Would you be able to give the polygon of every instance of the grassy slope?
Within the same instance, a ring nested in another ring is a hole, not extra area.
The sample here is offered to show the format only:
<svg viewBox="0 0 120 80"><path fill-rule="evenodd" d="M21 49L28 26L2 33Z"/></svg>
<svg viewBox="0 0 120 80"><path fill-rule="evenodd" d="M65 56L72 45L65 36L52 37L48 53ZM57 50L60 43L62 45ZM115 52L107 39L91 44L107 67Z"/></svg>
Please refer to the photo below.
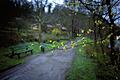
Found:
<svg viewBox="0 0 120 80"><path fill-rule="evenodd" d="M96 80L96 70L95 72L96 67L96 63L94 63L92 59L86 55L83 47L81 46L85 45L80 43L84 42L83 41L79 43L82 44L76 49L76 55L74 60L73 61L72 66L68 72L67 77L66 75L66 80Z"/></svg>
<svg viewBox="0 0 120 80"><path fill-rule="evenodd" d="M109 63L110 61L109 56L106 54L102 54L101 49L99 45L96 46L97 50L96 52L94 45L92 43L88 44L85 44L91 42L91 40L87 38L85 38L77 43L79 44L79 45L77 49L76 50L76 55L74 60L73 61L72 66L68 72L67 77L66 75L66 80L120 80L120 72L119 68L118 70L116 70L116 66L114 66ZM107 52L107 49L104 50Z"/></svg>

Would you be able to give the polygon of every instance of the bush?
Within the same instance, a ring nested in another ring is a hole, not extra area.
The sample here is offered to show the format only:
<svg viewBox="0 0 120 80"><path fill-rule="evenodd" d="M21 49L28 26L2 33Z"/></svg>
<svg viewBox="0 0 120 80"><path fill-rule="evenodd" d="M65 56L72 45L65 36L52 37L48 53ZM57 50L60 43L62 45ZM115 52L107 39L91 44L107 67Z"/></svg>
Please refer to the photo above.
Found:
<svg viewBox="0 0 120 80"><path fill-rule="evenodd" d="M98 45L94 47L94 45L93 44L89 44L84 47L85 51L86 54L91 57L94 58L94 61L97 62L96 71L96 75L98 80L119 80L120 78L120 71L115 69L118 67L116 66L114 66L110 64L110 60L109 55L106 54L110 51L104 46L104 51L106 52L102 53L101 49L100 44L96 44Z"/></svg>
<svg viewBox="0 0 120 80"><path fill-rule="evenodd" d="M55 28L52 30L52 34L56 36L60 35L61 34L61 30L59 28Z"/></svg>

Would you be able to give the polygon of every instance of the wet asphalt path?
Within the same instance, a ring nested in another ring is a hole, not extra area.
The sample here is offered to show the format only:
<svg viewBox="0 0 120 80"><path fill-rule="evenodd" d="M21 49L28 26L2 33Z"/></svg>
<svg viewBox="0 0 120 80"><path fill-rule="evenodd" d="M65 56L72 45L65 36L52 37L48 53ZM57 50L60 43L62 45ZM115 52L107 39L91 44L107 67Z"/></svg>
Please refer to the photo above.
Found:
<svg viewBox="0 0 120 80"><path fill-rule="evenodd" d="M65 80L65 76L68 69L69 69L75 54L75 50L71 48L70 49L64 50L60 49L59 51L59 49L48 52L44 54L42 54L33 59L30 60L26 62L26 63L13 68L14 69L9 69L11 70L7 71L0 76L0 80Z"/></svg>

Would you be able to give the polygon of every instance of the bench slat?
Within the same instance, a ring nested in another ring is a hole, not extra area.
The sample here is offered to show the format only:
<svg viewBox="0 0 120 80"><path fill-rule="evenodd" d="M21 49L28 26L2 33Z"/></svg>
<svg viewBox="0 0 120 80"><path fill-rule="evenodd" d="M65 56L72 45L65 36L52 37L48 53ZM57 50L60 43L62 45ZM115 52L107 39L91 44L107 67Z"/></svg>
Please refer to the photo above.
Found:
<svg viewBox="0 0 120 80"><path fill-rule="evenodd" d="M31 52L32 55L33 53L33 49L30 49L29 46L25 46L27 45L23 46L18 46L14 47L16 46L10 48L11 53L11 57L15 56L16 54L18 57L19 59L21 54Z"/></svg>

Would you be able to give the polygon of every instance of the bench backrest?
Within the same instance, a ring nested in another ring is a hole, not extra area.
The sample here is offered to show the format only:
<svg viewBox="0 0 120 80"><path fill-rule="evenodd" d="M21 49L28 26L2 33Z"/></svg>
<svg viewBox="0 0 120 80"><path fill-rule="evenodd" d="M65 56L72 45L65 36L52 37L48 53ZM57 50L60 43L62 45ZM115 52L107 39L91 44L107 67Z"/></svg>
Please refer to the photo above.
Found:
<svg viewBox="0 0 120 80"><path fill-rule="evenodd" d="M22 49L27 50L29 49L29 47L26 43L25 45L21 45L13 46L9 48L11 51L24 50Z"/></svg>

